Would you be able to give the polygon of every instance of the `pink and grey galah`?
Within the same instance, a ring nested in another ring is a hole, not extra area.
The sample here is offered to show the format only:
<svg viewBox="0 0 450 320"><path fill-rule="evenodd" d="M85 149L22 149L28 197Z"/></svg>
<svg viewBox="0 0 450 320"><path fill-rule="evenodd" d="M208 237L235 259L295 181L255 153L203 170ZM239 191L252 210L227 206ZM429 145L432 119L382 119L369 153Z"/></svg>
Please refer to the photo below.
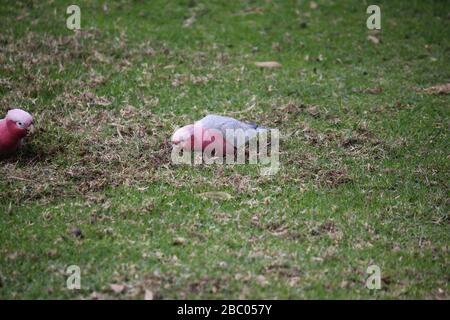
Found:
<svg viewBox="0 0 450 320"><path fill-rule="evenodd" d="M0 120L0 155L5 155L10 154L14 152L20 147L22 143L22 139L34 130L33 121L33 117L27 112L20 109L13 109L9 110L5 118Z"/></svg>
<svg viewBox="0 0 450 320"><path fill-rule="evenodd" d="M186 151L204 151L207 146L209 150L213 147L216 151L216 155L230 154L235 152L235 149L246 143L260 132L268 132L270 130L252 123L246 123L230 117L217 115L208 115L192 124L187 125L176 130L172 136L172 144Z"/></svg>

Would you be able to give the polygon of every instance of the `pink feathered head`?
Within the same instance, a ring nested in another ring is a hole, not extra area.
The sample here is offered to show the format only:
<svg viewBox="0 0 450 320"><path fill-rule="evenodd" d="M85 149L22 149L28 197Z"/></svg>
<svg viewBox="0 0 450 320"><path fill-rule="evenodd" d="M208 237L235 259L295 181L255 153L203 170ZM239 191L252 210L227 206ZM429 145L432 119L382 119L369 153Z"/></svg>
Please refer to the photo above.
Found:
<svg viewBox="0 0 450 320"><path fill-rule="evenodd" d="M27 135L31 130L32 132L34 128L33 123L33 117L27 112L23 110L19 109L11 109L7 114L5 120L7 121L7 125L10 132L19 137L23 137Z"/></svg>
<svg viewBox="0 0 450 320"><path fill-rule="evenodd" d="M195 125L192 124L185 126L175 131L172 137L172 144L180 146L183 149L191 149L194 144L194 126Z"/></svg>

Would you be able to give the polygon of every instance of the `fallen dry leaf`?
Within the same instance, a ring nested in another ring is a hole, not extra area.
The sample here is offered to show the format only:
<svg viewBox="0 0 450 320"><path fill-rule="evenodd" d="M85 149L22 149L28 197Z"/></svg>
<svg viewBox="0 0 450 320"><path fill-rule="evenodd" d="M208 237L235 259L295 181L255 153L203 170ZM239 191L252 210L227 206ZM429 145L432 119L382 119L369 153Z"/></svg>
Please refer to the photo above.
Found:
<svg viewBox="0 0 450 320"><path fill-rule="evenodd" d="M258 67L265 68L277 68L281 67L281 64L279 62L275 61L266 61L262 62L257 62L253 63Z"/></svg>
<svg viewBox="0 0 450 320"><path fill-rule="evenodd" d="M183 24L183 27L186 28L191 27L194 22L195 22L196 18L195 14L194 16L193 14L192 16L185 20Z"/></svg>
<svg viewBox="0 0 450 320"><path fill-rule="evenodd" d="M96 300L101 300L105 299L105 297L99 293L97 292L92 292L90 296L91 299Z"/></svg>
<svg viewBox="0 0 450 320"><path fill-rule="evenodd" d="M72 227L69 232L72 236L79 238L84 238L83 234L81 230L82 229L80 229L76 227Z"/></svg>
<svg viewBox="0 0 450 320"><path fill-rule="evenodd" d="M450 83L446 83L448 84L443 84L430 87L421 90L421 91L428 94L449 94L450 92Z"/></svg>
<svg viewBox="0 0 450 320"><path fill-rule="evenodd" d="M118 293L122 293L124 291L125 287L124 285L116 284L111 284L110 287L113 292Z"/></svg>
<svg viewBox="0 0 450 320"><path fill-rule="evenodd" d="M181 245L185 244L186 241L185 238L181 237L176 237L173 242L174 245Z"/></svg>
<svg viewBox="0 0 450 320"><path fill-rule="evenodd" d="M374 43L374 44L378 44L380 43L380 39L377 37L373 35L368 35L367 39Z"/></svg>
<svg viewBox="0 0 450 320"><path fill-rule="evenodd" d="M147 289L148 290L145 290L144 300L152 300L154 299L154 295L153 292Z"/></svg>
<svg viewBox="0 0 450 320"><path fill-rule="evenodd" d="M201 196L207 198L219 200L227 200L232 198L232 197L229 193L223 192L207 192L199 194Z"/></svg>
<svg viewBox="0 0 450 320"><path fill-rule="evenodd" d="M262 275L258 275L256 278L257 281L259 285L263 286L263 287L267 285L269 283L266 278Z"/></svg>
<svg viewBox="0 0 450 320"><path fill-rule="evenodd" d="M368 88L363 91L364 93L375 94L381 93L383 90L383 88L379 86L371 88Z"/></svg>
<svg viewBox="0 0 450 320"><path fill-rule="evenodd" d="M176 67L176 65L174 64L170 64L165 66L164 65L163 69L175 69Z"/></svg>

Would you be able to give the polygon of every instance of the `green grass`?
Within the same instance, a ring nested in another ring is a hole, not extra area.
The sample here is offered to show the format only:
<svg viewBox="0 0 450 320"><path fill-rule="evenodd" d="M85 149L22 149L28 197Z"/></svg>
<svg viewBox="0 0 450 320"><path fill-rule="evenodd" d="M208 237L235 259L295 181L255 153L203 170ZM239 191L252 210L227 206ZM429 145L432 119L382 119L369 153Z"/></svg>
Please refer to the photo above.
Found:
<svg viewBox="0 0 450 320"><path fill-rule="evenodd" d="M312 10L309 1L114 1L104 10L102 2L80 0L82 32L77 34L65 28L66 10L71 1L46 1L0 2L0 114L17 105L32 112L39 128L20 153L0 161L0 299L41 298L143 298L146 289L159 299L186 298L271 298L278 299L323 298L382 299L449 298L449 100L447 95L427 94L420 89L450 82L448 33L450 6L446 1L378 1L382 15L381 43L368 40L366 5L359 1L317 1L318 7ZM168 140L174 128L198 119L209 112L229 115L281 129L281 168L277 176L261 176L256 166L172 166ZM380 265L383 280L381 291L365 288L367 266ZM71 265L81 266L81 290L67 290L65 269ZM232 199L206 199L199 194L212 191L228 192ZM253 62L275 60L283 65L278 69L259 69ZM112 292L110 284L125 284L123 292ZM80 229L84 237L73 236L72 228ZM192 25L183 27L187 19L195 15ZM256 106L247 112L253 98Z"/></svg>

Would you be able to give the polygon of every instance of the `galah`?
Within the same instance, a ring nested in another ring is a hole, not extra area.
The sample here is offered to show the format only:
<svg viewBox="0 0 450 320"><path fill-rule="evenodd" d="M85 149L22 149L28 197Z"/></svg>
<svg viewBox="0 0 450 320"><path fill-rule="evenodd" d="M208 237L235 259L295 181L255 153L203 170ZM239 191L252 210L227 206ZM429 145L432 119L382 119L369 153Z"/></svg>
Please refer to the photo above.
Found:
<svg viewBox="0 0 450 320"><path fill-rule="evenodd" d="M176 130L172 136L172 145L177 146L184 150L197 151L204 151L206 147L212 148L216 147L216 155L231 153L235 153L235 148L239 148L243 144L247 142L260 132L267 132L270 130L252 123L246 123L227 116L213 115L208 115L194 123L185 126ZM243 135L238 138L239 134Z"/></svg>
<svg viewBox="0 0 450 320"><path fill-rule="evenodd" d="M28 133L32 132L34 128L33 123L33 117L27 112L20 109L13 109L9 111L4 119L0 119L0 155L4 155L12 153L18 149L22 145L22 140Z"/></svg>

